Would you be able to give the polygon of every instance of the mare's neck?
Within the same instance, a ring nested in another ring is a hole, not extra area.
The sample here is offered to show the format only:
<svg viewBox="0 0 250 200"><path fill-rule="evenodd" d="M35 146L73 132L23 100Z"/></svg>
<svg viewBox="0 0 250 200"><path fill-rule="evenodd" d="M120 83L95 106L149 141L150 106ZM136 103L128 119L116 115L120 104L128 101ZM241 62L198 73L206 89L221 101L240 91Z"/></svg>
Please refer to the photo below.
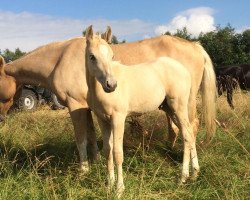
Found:
<svg viewBox="0 0 250 200"><path fill-rule="evenodd" d="M46 86L48 85L48 77L52 70L50 70L47 66L43 66L43 65L40 60L42 59L34 59L28 55L21 58L5 65L5 73L15 78L18 84L28 84Z"/></svg>

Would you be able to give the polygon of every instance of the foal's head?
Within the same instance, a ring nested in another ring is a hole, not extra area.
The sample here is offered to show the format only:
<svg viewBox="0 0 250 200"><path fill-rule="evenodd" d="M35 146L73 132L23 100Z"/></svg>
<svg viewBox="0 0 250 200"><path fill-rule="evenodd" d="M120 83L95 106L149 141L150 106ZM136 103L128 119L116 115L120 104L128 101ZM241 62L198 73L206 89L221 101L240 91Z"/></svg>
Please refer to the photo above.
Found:
<svg viewBox="0 0 250 200"><path fill-rule="evenodd" d="M0 122L4 120L6 114L9 109L13 104L13 98L16 92L16 82L14 78L5 74L4 69L4 65L5 63L3 57L0 56Z"/></svg>
<svg viewBox="0 0 250 200"><path fill-rule="evenodd" d="M92 77L93 75L102 86L105 92L109 93L114 91L117 86L117 82L114 78L112 74L112 64L113 52L107 42L98 35L94 35L92 27L91 25L86 31L86 65L89 72ZM110 27L109 27L106 33L106 37L108 41L112 35Z"/></svg>

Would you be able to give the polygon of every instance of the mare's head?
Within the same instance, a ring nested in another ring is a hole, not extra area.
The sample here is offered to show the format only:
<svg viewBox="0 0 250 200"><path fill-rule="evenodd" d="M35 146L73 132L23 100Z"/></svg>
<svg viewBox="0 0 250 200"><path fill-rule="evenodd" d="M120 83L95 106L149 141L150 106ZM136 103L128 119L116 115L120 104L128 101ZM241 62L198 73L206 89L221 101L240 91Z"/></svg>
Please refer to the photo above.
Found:
<svg viewBox="0 0 250 200"><path fill-rule="evenodd" d="M114 91L117 86L117 82L113 76L112 64L113 52L111 48L107 42L112 37L112 33L110 27L108 27L108 29L106 33L105 34L107 41L101 38L99 35L95 35L93 32L92 26L91 26L87 28L85 38L86 36L86 55L85 53L86 59L86 66L88 71L90 75L96 78L97 80L102 86L105 92L109 93Z"/></svg>
<svg viewBox="0 0 250 200"><path fill-rule="evenodd" d="M3 58L3 57L0 56L0 122L3 121L9 109L13 104L13 98L16 92L16 82L14 78L5 74L4 68L5 62Z"/></svg>

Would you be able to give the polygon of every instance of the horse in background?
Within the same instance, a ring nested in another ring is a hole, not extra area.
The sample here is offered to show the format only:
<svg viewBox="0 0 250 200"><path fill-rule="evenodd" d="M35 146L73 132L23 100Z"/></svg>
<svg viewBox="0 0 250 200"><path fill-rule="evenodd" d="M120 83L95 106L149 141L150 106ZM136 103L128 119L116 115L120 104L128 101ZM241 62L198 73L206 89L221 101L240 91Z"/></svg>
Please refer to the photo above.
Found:
<svg viewBox="0 0 250 200"><path fill-rule="evenodd" d="M239 65L231 65L219 67L215 68L217 83L218 95L222 95L223 91L227 93L227 101L231 108L234 109L233 98L233 92L238 86L243 90L249 91L250 89L250 65L246 64L243 64Z"/></svg>
<svg viewBox="0 0 250 200"><path fill-rule="evenodd" d="M155 110L159 108L165 111L167 115L171 118L182 134L184 146L183 165L181 178L181 182L185 183L189 176L189 171L190 159L194 178L198 177L199 167L196 148L196 135L194 135L193 128L189 120L188 111L188 105L191 89L191 76L187 69L179 62L169 57L160 57L152 61L130 66L124 65L119 62L113 60L113 51L106 41L93 33L92 25L86 31L86 48L85 52L86 72L86 76L88 87L88 91L87 102L93 112L96 114L103 136L104 153L107 160L107 165L109 176L109 186L112 187L115 181L114 166L114 160L117 168L117 184L116 188L117 196L120 197L124 189L122 166L123 160L123 143L125 120L127 116L139 113L143 113Z"/></svg>
<svg viewBox="0 0 250 200"><path fill-rule="evenodd" d="M8 113L7 112L13 104L14 100L14 96L16 92L16 82L14 78L13 77L6 74L3 67L5 64L4 58L1 55L0 58L0 114L0 122L4 120L4 116Z"/></svg>
<svg viewBox="0 0 250 200"><path fill-rule="evenodd" d="M63 41L51 43L38 48L28 53L24 56L8 64L1 63L0 68L0 116L5 116L19 87L23 84L39 85L52 91L59 99L62 104L68 107L69 111L74 127L75 137L80 159L80 170L87 173L89 169L87 153L87 144L89 147L90 153L95 159L97 152L96 135L94 129L93 121L90 109L86 101L88 92L88 88L86 82L85 59L84 55L86 46L85 37L80 37ZM196 100L197 95L199 88L202 94L202 101L204 118L208 135L204 141L208 143L214 135L216 126L215 121L215 98L216 90L215 77L212 63L207 53L200 44L171 36L165 35L135 42L126 43L110 46L114 52L114 59L121 61L121 63L128 65L136 64L149 61L163 56L167 56L177 60L186 67L190 74L191 78L191 91L189 101L189 120L197 133L199 122L197 117ZM168 134L173 146L177 136L170 125ZM109 26L104 36L106 40L110 41L112 37L112 32ZM209 75L209 79L205 74ZM11 89L6 90L6 87Z"/></svg>

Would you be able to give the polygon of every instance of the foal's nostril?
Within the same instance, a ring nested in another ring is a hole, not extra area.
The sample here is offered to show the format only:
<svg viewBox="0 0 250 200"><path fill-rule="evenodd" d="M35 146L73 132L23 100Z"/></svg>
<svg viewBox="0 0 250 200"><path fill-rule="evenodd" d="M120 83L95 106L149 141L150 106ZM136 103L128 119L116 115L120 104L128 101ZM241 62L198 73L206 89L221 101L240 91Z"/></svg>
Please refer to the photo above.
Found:
<svg viewBox="0 0 250 200"><path fill-rule="evenodd" d="M107 80L106 84L107 88L111 89L110 88L112 87Z"/></svg>

